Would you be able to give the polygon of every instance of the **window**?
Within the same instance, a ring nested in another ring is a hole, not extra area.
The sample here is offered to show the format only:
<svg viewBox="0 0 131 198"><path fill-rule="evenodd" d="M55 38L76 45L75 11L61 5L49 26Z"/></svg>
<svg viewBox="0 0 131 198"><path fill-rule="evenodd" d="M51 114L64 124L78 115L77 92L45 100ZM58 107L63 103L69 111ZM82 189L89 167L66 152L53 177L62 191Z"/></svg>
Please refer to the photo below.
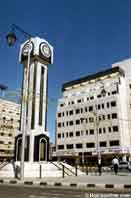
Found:
<svg viewBox="0 0 131 198"><path fill-rule="evenodd" d="M66 123L66 126L68 126L68 120Z"/></svg>
<svg viewBox="0 0 131 198"><path fill-rule="evenodd" d="M102 129L100 127L99 129L99 134L103 133L102 132Z"/></svg>
<svg viewBox="0 0 131 198"><path fill-rule="evenodd" d="M63 128L64 126L64 121L62 124Z"/></svg>
<svg viewBox="0 0 131 198"><path fill-rule="evenodd" d="M94 96L90 97L90 100L93 100L94 98Z"/></svg>
<svg viewBox="0 0 131 198"><path fill-rule="evenodd" d="M111 141L110 142L110 146L119 146L119 140L113 140Z"/></svg>
<svg viewBox="0 0 131 198"><path fill-rule="evenodd" d="M74 145L72 144L67 144L66 147L68 149L73 149Z"/></svg>
<svg viewBox="0 0 131 198"><path fill-rule="evenodd" d="M84 118L80 118L81 123L84 123L85 121L85 119Z"/></svg>
<svg viewBox="0 0 131 198"><path fill-rule="evenodd" d="M13 122L13 118L9 119L12 121L10 122Z"/></svg>
<svg viewBox="0 0 131 198"><path fill-rule="evenodd" d="M69 135L71 137L73 137L73 132L70 132Z"/></svg>
<svg viewBox="0 0 131 198"><path fill-rule="evenodd" d="M100 117L99 115L98 120L101 121L101 116Z"/></svg>
<svg viewBox="0 0 131 198"><path fill-rule="evenodd" d="M101 98L101 95L97 95L97 98Z"/></svg>
<svg viewBox="0 0 131 198"><path fill-rule="evenodd" d="M100 108L100 104L98 104L98 111Z"/></svg>
<svg viewBox="0 0 131 198"><path fill-rule="evenodd" d="M81 143L77 143L79 144L76 144L76 148L81 149L79 148L83 148L83 145Z"/></svg>
<svg viewBox="0 0 131 198"><path fill-rule="evenodd" d="M61 138L61 134L58 134L58 138Z"/></svg>
<svg viewBox="0 0 131 198"><path fill-rule="evenodd" d="M106 147L107 143L106 141L103 141L99 143L100 147Z"/></svg>
<svg viewBox="0 0 131 198"><path fill-rule="evenodd" d="M80 120L76 120L76 125L79 125L80 124Z"/></svg>
<svg viewBox="0 0 131 198"><path fill-rule="evenodd" d="M88 123L87 118L80 118L81 123L87 123L87 121Z"/></svg>
<svg viewBox="0 0 131 198"><path fill-rule="evenodd" d="M114 132L118 132L118 126L114 126L112 127Z"/></svg>
<svg viewBox="0 0 131 198"><path fill-rule="evenodd" d="M64 106L63 102L61 105L60 103L60 107L63 107Z"/></svg>
<svg viewBox="0 0 131 198"><path fill-rule="evenodd" d="M108 131L111 132L111 127L108 127Z"/></svg>
<svg viewBox="0 0 131 198"><path fill-rule="evenodd" d="M108 109L109 107L109 102L106 103L107 107Z"/></svg>
<svg viewBox="0 0 131 198"><path fill-rule="evenodd" d="M111 103L111 107L115 107L116 105L116 101L112 101Z"/></svg>
<svg viewBox="0 0 131 198"><path fill-rule="evenodd" d="M131 89L131 84L129 84L129 88Z"/></svg>
<svg viewBox="0 0 131 198"><path fill-rule="evenodd" d="M58 145L58 150L63 150L64 149L64 145Z"/></svg>
<svg viewBox="0 0 131 198"><path fill-rule="evenodd" d="M0 144L4 144L4 141L0 141Z"/></svg>
<svg viewBox="0 0 131 198"><path fill-rule="evenodd" d="M68 137L68 131L66 134L66 137Z"/></svg>
<svg viewBox="0 0 131 198"><path fill-rule="evenodd" d="M72 126L73 125L73 121L69 121L69 125Z"/></svg>
<svg viewBox="0 0 131 198"><path fill-rule="evenodd" d="M112 114L112 119L117 119L117 114L115 113Z"/></svg>
<svg viewBox="0 0 131 198"><path fill-rule="evenodd" d="M94 135L94 129L90 129L90 135Z"/></svg>
<svg viewBox="0 0 131 198"><path fill-rule="evenodd" d="M81 99L80 99L76 101L79 103L81 103Z"/></svg>
<svg viewBox="0 0 131 198"><path fill-rule="evenodd" d="M62 114L64 117L64 112Z"/></svg>
<svg viewBox="0 0 131 198"><path fill-rule="evenodd" d="M86 143L86 147L89 148L94 148L95 147L95 143L91 142L90 143Z"/></svg>
<svg viewBox="0 0 131 198"><path fill-rule="evenodd" d="M68 111L66 111L66 115L68 116Z"/></svg>
<svg viewBox="0 0 131 198"><path fill-rule="evenodd" d="M58 128L62 127L61 126L61 123L58 123Z"/></svg>
<svg viewBox="0 0 131 198"><path fill-rule="evenodd" d="M80 131L76 131L76 136L80 136Z"/></svg>
<svg viewBox="0 0 131 198"><path fill-rule="evenodd" d="M4 136L4 133L1 133L0 135L3 136Z"/></svg>
<svg viewBox="0 0 131 198"><path fill-rule="evenodd" d="M76 114L79 114L80 113L80 109L76 109Z"/></svg>
<svg viewBox="0 0 131 198"><path fill-rule="evenodd" d="M89 112L93 111L93 106L89 106Z"/></svg>
<svg viewBox="0 0 131 198"><path fill-rule="evenodd" d="M104 109L104 104L102 104L102 109Z"/></svg>
<svg viewBox="0 0 131 198"><path fill-rule="evenodd" d="M94 118L93 117L89 117L89 121L90 123L94 122Z"/></svg>
<svg viewBox="0 0 131 198"><path fill-rule="evenodd" d="M70 110L69 113L69 115L73 115L73 110Z"/></svg>
<svg viewBox="0 0 131 198"><path fill-rule="evenodd" d="M62 133L62 137L64 138L64 133Z"/></svg>
<svg viewBox="0 0 131 198"><path fill-rule="evenodd" d="M9 137L13 136L10 132L8 136L11 136Z"/></svg>
<svg viewBox="0 0 131 198"><path fill-rule="evenodd" d="M103 133L106 133L106 129L104 127L103 129Z"/></svg>
<svg viewBox="0 0 131 198"><path fill-rule="evenodd" d="M86 117L85 122L86 123L88 123L88 119Z"/></svg>
<svg viewBox="0 0 131 198"><path fill-rule="evenodd" d="M113 95L117 94L117 91L112 91L112 95Z"/></svg>
<svg viewBox="0 0 131 198"><path fill-rule="evenodd" d="M105 115L102 115L103 120L105 120Z"/></svg>
<svg viewBox="0 0 131 198"><path fill-rule="evenodd" d="M81 107L81 113L83 113L83 109Z"/></svg>
<svg viewBox="0 0 131 198"><path fill-rule="evenodd" d="M3 117L3 123L5 123L6 119L6 117Z"/></svg>
<svg viewBox="0 0 131 198"><path fill-rule="evenodd" d="M86 135L88 135L88 130L86 130Z"/></svg>
<svg viewBox="0 0 131 198"><path fill-rule="evenodd" d="M110 120L110 114L107 115L108 120Z"/></svg>
<svg viewBox="0 0 131 198"><path fill-rule="evenodd" d="M88 110L86 106L85 108L85 112L89 111Z"/></svg>

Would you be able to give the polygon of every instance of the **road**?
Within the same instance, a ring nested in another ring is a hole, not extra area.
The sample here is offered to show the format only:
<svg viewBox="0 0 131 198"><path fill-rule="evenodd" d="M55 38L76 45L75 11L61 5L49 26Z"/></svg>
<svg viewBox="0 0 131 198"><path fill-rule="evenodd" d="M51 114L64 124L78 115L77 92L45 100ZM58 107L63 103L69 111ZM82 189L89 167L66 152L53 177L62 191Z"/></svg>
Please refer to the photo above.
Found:
<svg viewBox="0 0 131 198"><path fill-rule="evenodd" d="M60 188L56 188L50 187L51 188L41 187L28 186L10 185L0 185L0 198L105 198L118 198L116 197L123 198L131 198L131 191L130 193L128 192L108 192L108 194L105 190L105 192L102 190L98 192L94 191L75 189ZM125 194L126 193L128 194Z"/></svg>

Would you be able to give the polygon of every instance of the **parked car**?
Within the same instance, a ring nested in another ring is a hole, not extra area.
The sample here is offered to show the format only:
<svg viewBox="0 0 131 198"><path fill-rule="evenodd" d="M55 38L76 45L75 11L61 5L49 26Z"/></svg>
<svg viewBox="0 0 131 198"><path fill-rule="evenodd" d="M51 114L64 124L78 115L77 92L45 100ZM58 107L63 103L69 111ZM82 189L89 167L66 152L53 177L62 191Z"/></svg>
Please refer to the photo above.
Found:
<svg viewBox="0 0 131 198"><path fill-rule="evenodd" d="M129 166L129 162L127 161L120 161L119 163L119 167L118 165L119 169L129 169L130 167ZM110 166L111 170L113 169L113 165Z"/></svg>
<svg viewBox="0 0 131 198"><path fill-rule="evenodd" d="M119 169L129 169L129 162L127 161L123 161L119 162Z"/></svg>
<svg viewBox="0 0 131 198"><path fill-rule="evenodd" d="M129 171L131 171L131 161L129 161Z"/></svg>

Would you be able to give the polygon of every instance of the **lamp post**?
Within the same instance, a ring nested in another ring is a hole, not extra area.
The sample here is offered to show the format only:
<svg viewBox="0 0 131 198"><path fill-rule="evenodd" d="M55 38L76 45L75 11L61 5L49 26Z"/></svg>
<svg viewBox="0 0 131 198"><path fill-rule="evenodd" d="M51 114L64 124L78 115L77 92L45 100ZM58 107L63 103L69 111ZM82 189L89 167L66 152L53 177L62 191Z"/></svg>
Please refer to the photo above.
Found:
<svg viewBox="0 0 131 198"><path fill-rule="evenodd" d="M11 46L13 46L15 43L17 39L15 32L15 28L16 29L22 33L29 39L28 46L28 48L26 52L28 56L27 61L27 65L25 79L25 89L23 90L22 99L24 102L23 101L23 105L22 109L24 110L23 115L24 113L24 119L22 123L21 129L22 133L22 141L21 158L21 164L20 175L20 179L23 180L24 178L24 164L25 152L25 148L26 144L25 146L26 140L25 142L26 137L27 123L27 117L26 115L28 94L27 91L28 83L28 79L30 63L31 44L31 35L23 30L23 29L18 26L14 24L13 23L11 32L8 33L6 37L8 45Z"/></svg>
<svg viewBox="0 0 131 198"><path fill-rule="evenodd" d="M101 154L99 144L99 127L98 129L100 122L98 117L97 108L95 112L94 110L92 113L94 117L95 121L94 123L95 123L96 137L96 144L97 158L98 161L101 160ZM104 89L104 85L100 88L102 88L101 90L101 94L104 98L106 94L106 90ZM85 160L84 159L84 152L82 152L82 164ZM86 121L86 118L81 119Z"/></svg>
<svg viewBox="0 0 131 198"><path fill-rule="evenodd" d="M97 112L98 111L94 112L93 113L95 116L95 123L96 133L96 137L97 151L97 159L98 161L96 162L99 162L99 159L101 164L101 153L99 143L99 128L98 128L100 123ZM101 94L104 98L106 94L106 90L104 88L104 84L101 91Z"/></svg>

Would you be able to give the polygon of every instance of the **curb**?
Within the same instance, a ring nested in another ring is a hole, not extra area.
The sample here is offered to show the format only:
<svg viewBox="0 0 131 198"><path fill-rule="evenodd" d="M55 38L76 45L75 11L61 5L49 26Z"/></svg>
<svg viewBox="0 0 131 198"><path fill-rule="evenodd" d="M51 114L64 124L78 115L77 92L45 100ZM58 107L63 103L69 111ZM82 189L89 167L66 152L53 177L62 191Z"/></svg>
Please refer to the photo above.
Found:
<svg viewBox="0 0 131 198"><path fill-rule="evenodd" d="M0 179L0 184L15 185L19 185L32 186L32 185L44 187L48 187L52 186L57 187L69 187L76 188L93 189L101 189L101 188L109 190L121 189L122 190L131 190L131 185L129 184L101 184L85 183L77 183L61 182L46 182L38 181L26 180L22 181L13 179L12 180L4 179Z"/></svg>

